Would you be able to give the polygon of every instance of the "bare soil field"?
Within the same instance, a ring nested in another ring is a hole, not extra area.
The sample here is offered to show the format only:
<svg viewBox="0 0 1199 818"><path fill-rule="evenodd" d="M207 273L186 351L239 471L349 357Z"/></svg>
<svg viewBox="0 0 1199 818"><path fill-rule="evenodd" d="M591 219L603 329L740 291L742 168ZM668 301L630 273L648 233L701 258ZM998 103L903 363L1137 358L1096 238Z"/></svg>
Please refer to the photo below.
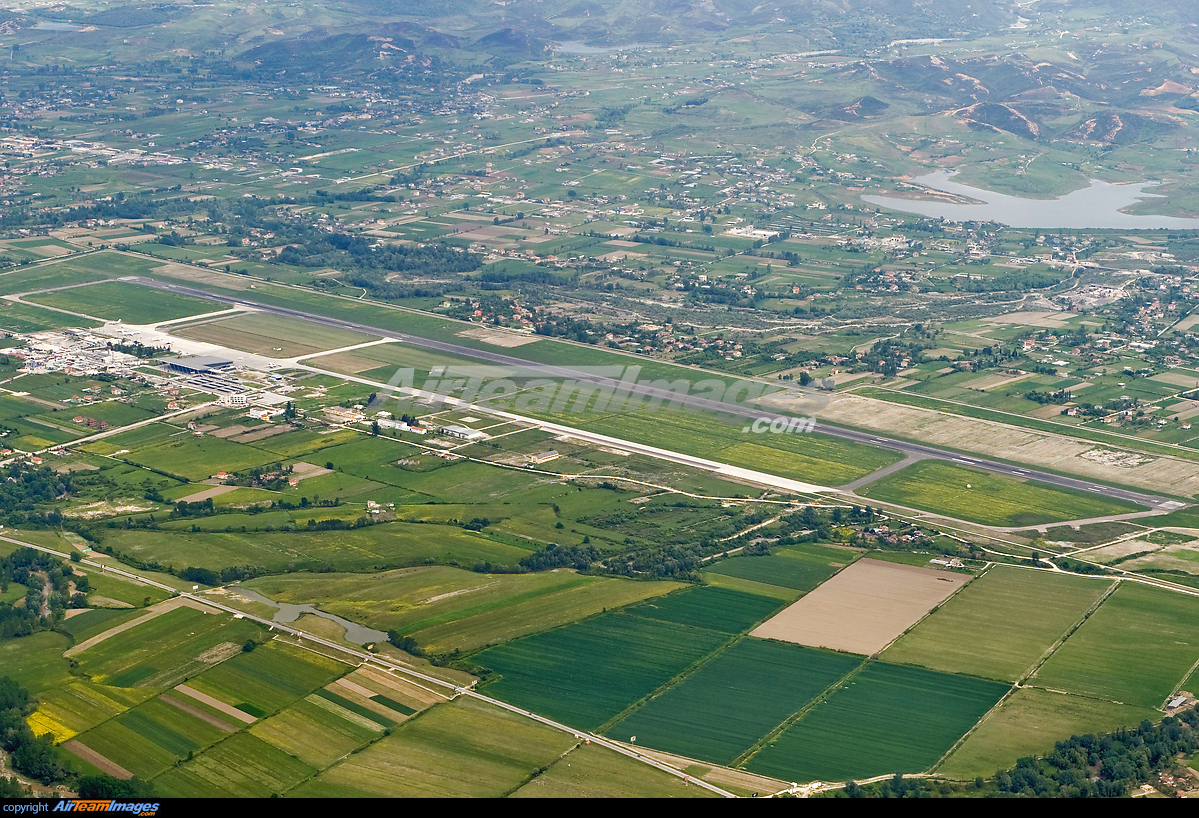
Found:
<svg viewBox="0 0 1199 818"><path fill-rule="evenodd" d="M180 498L179 502L196 503L211 498L215 498L228 492L236 490L239 487L228 485L220 485Z"/></svg>
<svg viewBox="0 0 1199 818"><path fill-rule="evenodd" d="M357 355L350 352L318 356L305 362L310 365L340 373L352 375L377 368L381 365L379 361Z"/></svg>
<svg viewBox="0 0 1199 818"><path fill-rule="evenodd" d="M333 472L329 469L305 462L297 462L292 465L294 477L301 481L310 478L332 473Z"/></svg>
<svg viewBox="0 0 1199 818"><path fill-rule="evenodd" d="M753 636L868 655L877 653L970 579L970 576L863 558L842 571L751 632Z"/></svg>
<svg viewBox="0 0 1199 818"><path fill-rule="evenodd" d="M203 721L226 733L236 732L236 728L205 711L198 708L168 694L164 693L157 698L177 709Z"/></svg>
<svg viewBox="0 0 1199 818"><path fill-rule="evenodd" d="M153 272L157 274L206 284L232 290L244 290L250 288L251 282L247 281L244 277L205 270L201 268L179 263L170 262L154 268Z"/></svg>
<svg viewBox="0 0 1199 818"><path fill-rule="evenodd" d="M988 322L996 324L1016 324L1028 326L1038 326L1054 328L1062 326L1070 317L1068 313L1023 311L1025 312L1015 312L989 318Z"/></svg>
<svg viewBox="0 0 1199 818"><path fill-rule="evenodd" d="M1150 551L1157 551L1165 547L1139 539L1131 539L1103 547L1088 553L1089 558L1105 563L1135 554Z"/></svg>
<svg viewBox="0 0 1199 818"><path fill-rule="evenodd" d="M1100 480L1118 479L1121 484L1154 492L1168 486L1172 495L1189 496L1199 493L1199 463L1167 456L1135 455L1139 462L1119 469L1118 476L1112 473L1113 464L1097 462L1095 443L1016 427L991 421L943 413L928 409L902 405L851 394L833 395L826 408L819 412L818 418L881 432L896 432L919 441Z"/></svg>
<svg viewBox="0 0 1199 818"><path fill-rule="evenodd" d="M102 771L116 778L127 780L132 778L133 774L119 765L75 739L71 739L64 744L64 748Z"/></svg>
<svg viewBox="0 0 1199 818"><path fill-rule="evenodd" d="M251 724L257 721L256 717L220 700L196 690L185 684L179 684L173 690L216 709L246 724Z"/></svg>
<svg viewBox="0 0 1199 818"><path fill-rule="evenodd" d="M1153 376L1148 380L1189 388L1194 388L1199 383L1199 379L1192 375L1185 374L1181 372L1165 372Z"/></svg>
<svg viewBox="0 0 1199 818"><path fill-rule="evenodd" d="M533 335L526 336L511 332L492 330L480 327L465 330L457 333L458 336L476 339L492 345L509 348L516 347L539 340L539 336Z"/></svg>

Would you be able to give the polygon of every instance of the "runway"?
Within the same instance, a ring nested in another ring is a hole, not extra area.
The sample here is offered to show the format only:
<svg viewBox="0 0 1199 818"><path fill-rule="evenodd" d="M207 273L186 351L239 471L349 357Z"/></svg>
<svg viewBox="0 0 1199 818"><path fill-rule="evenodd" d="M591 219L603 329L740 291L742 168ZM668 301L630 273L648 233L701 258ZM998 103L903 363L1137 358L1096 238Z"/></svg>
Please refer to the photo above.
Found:
<svg viewBox="0 0 1199 818"><path fill-rule="evenodd" d="M143 277L127 277L122 280L161 290L297 319L335 328L393 339L413 346L496 365L535 371L539 377L569 379L609 388L622 388L630 394L676 402L696 410L724 413L749 420L776 414L754 407L747 407L630 383L568 367L539 364L515 356L421 337L242 298ZM918 443L880 436L876 433L822 423L817 413L815 432L836 438L888 449L916 458L936 459L1023 479L1030 479L1057 487L1098 494L1165 511L1183 508L1185 504L1175 500L1129 489L1097 484L1091 481L987 459ZM735 380L734 376L722 376L729 380Z"/></svg>

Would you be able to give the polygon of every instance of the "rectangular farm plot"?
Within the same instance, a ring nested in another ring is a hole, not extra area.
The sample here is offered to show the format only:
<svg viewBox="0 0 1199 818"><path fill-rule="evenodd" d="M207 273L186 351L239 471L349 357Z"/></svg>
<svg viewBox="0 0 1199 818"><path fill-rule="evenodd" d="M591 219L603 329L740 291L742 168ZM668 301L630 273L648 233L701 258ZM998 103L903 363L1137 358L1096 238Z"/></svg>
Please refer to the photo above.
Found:
<svg viewBox="0 0 1199 818"><path fill-rule="evenodd" d="M704 573L720 574L806 592L816 587L837 572L841 566L832 564L837 561L842 565L854 561L857 552L847 550L842 554L822 555L813 554L802 548L784 548L773 548L771 555L736 557L720 561ZM823 547L820 551L833 551Z"/></svg>
<svg viewBox="0 0 1199 818"><path fill-rule="evenodd" d="M1029 526L1068 520L1090 518L1143 510L1142 506L1097 494L1068 490L1030 480L1023 480L926 459L905 468L857 491L861 496L942 514L959 519L995 526Z"/></svg>
<svg viewBox="0 0 1199 818"><path fill-rule="evenodd" d="M1124 727L1134 727L1145 719L1156 721L1162 714L1149 708L1033 688L1021 688L988 716L939 768L938 772L957 779L969 779L979 776L989 777L999 770L1011 768L1021 757L1049 755L1056 743L1072 735L1095 734L1112 731Z"/></svg>
<svg viewBox="0 0 1199 818"><path fill-rule="evenodd" d="M517 798L635 798L718 797L715 793L694 783L686 781L598 744L582 744L557 761L545 772L534 778L510 796Z"/></svg>
<svg viewBox="0 0 1199 818"><path fill-rule="evenodd" d="M153 695L152 691L104 686L82 681L49 690L38 695L38 710L27 718L36 735L51 732L57 741L63 741L119 714Z"/></svg>
<svg viewBox="0 0 1199 818"><path fill-rule="evenodd" d="M571 735L510 712L469 699L461 698L428 710L426 714L399 727L393 733L305 783L292 794L303 797L494 797L503 795L526 782L540 768L547 767L576 743Z"/></svg>
<svg viewBox="0 0 1199 818"><path fill-rule="evenodd" d="M565 723L588 729L596 728L725 642L729 634L614 612L483 651L473 657L474 662L502 673L502 678L485 686L488 694Z"/></svg>
<svg viewBox="0 0 1199 818"><path fill-rule="evenodd" d="M860 664L861 658L787 643L747 638L722 653L606 731L612 738L627 742L636 736L635 744L727 766L752 747L754 743Z"/></svg>
<svg viewBox="0 0 1199 818"><path fill-rule="evenodd" d="M250 730L251 734L279 749L319 769L329 765L342 756L378 737L385 730L382 726L348 712L324 706L312 700L318 697L310 697L293 704L278 714L255 725Z"/></svg>
<svg viewBox="0 0 1199 818"><path fill-rule="evenodd" d="M212 798L217 797L268 797L285 792L316 772L314 768L289 754L248 733L239 733L229 737L193 759L163 774L154 781L157 791L168 797Z"/></svg>
<svg viewBox="0 0 1199 818"><path fill-rule="evenodd" d="M128 628L89 647L75 657L94 681L117 687L140 687L164 689L180 682L184 677L198 673L238 653L242 644L249 638L261 638L262 630L257 624L246 620L235 620L224 614L203 612L190 607L178 607L159 615L138 621Z"/></svg>
<svg viewBox="0 0 1199 818"><path fill-rule="evenodd" d="M225 737L226 733L199 719L156 699L152 700L79 736L74 740L101 757L142 778L150 778L167 769L190 752L195 752L220 738ZM85 754L77 754L91 763L97 763Z"/></svg>
<svg viewBox="0 0 1199 818"><path fill-rule="evenodd" d="M250 715L260 717L284 707L346 672L348 665L276 640L260 646L252 652L242 652L223 664L189 681L189 687L225 702Z"/></svg>
<svg viewBox="0 0 1199 818"><path fill-rule="evenodd" d="M761 621L780 607L778 600L745 592L709 586L683 590L627 608L625 613L652 619L706 628L732 634L744 631Z"/></svg>
<svg viewBox="0 0 1199 818"><path fill-rule="evenodd" d="M1015 682L1103 596L1111 581L996 565L975 580L888 649L883 656L886 661L921 665L934 669Z"/></svg>
<svg viewBox="0 0 1199 818"><path fill-rule="evenodd" d="M999 683L904 666L872 663L809 711L748 761L746 767L751 771L789 781L840 781L898 772L911 773L927 770L1001 698L1009 687Z"/></svg>
<svg viewBox="0 0 1199 818"><path fill-rule="evenodd" d="M877 653L970 579L970 576L862 558L754 630L754 636L868 655Z"/></svg>
<svg viewBox="0 0 1199 818"><path fill-rule="evenodd" d="M1148 707L1159 707L1184 679L1199 658L1199 598L1132 583L1124 582L1103 604L1049 659L1030 680L1029 684Z"/></svg>

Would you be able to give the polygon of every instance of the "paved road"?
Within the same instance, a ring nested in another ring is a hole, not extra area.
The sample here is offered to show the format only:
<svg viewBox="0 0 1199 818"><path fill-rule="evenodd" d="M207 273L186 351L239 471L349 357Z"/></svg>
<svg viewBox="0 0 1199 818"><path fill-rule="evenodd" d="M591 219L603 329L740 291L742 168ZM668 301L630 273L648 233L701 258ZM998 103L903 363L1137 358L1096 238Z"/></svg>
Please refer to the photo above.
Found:
<svg viewBox="0 0 1199 818"><path fill-rule="evenodd" d="M773 415L760 409L735 405L692 395L682 395L646 386L623 384L612 378L563 366L542 365L509 354L499 353L382 329L363 324L258 302L252 300L142 277L130 277L123 280L188 296L221 302L346 330L392 338L418 347L507 367L534 368L540 377L569 379L611 388L619 385L634 395L680 402L695 410L720 412L749 420ZM1024 479L1032 479L1058 487L1093 493L1165 511L1181 508L1184 504L1158 496L1129 489L1099 485L1094 482L954 452L923 444L883 437L871 432L819 423L819 433L871 446L890 449L912 458L937 459Z"/></svg>

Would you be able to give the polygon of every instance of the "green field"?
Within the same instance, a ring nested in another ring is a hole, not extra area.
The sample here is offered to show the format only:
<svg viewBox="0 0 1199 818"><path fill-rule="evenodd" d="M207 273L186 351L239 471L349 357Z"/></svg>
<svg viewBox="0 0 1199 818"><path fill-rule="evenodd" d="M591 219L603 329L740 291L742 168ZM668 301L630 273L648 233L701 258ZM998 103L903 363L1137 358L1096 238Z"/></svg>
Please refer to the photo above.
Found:
<svg viewBox="0 0 1199 818"><path fill-rule="evenodd" d="M548 419L596 432L798 480L824 485L842 485L899 460L901 455L890 450L846 441L819 434L787 435L759 435L755 437L771 439L748 442L740 424L725 424L713 414L662 410L653 412L643 411L597 415L593 421L590 414L545 415Z"/></svg>
<svg viewBox="0 0 1199 818"><path fill-rule="evenodd" d="M983 722L939 768L938 772L953 778L972 779L977 776L989 777L999 770L1011 768L1021 757L1046 755L1052 752L1055 743L1075 735L1103 733L1123 727L1133 727L1145 719L1157 722L1161 713L1148 708L1025 687L1017 691Z"/></svg>
<svg viewBox="0 0 1199 818"><path fill-rule="evenodd" d="M260 717L283 708L348 671L350 666L303 649L275 640L259 646L253 652L243 652L188 681L189 686L256 716Z"/></svg>
<svg viewBox="0 0 1199 818"><path fill-rule="evenodd" d="M172 331L174 335L277 358L291 358L331 349L361 344L376 340L377 336L324 326L317 323L265 313L255 313L191 325Z"/></svg>
<svg viewBox="0 0 1199 818"><path fill-rule="evenodd" d="M474 662L502 674L500 679L485 684L484 692L550 718L592 730L651 692L729 638L726 633L616 613L611 613L489 649L471 657Z"/></svg>
<svg viewBox="0 0 1199 818"><path fill-rule="evenodd" d="M0 667L6 675L12 678L35 695L74 680L69 671L69 664L62 654L71 644L67 637L56 632L44 631L24 637L0 642Z"/></svg>
<svg viewBox="0 0 1199 818"><path fill-rule="evenodd" d="M93 328L101 325L100 322L84 319L45 309L30 304L7 301L0 301L0 327L9 332L28 333L63 327Z"/></svg>
<svg viewBox="0 0 1199 818"><path fill-rule="evenodd" d="M728 766L753 744L858 665L861 658L779 642L746 638L710 661L606 731L614 739L629 742L634 735L638 745Z"/></svg>
<svg viewBox="0 0 1199 818"><path fill-rule="evenodd" d="M731 634L746 631L776 612L780 606L778 600L719 587L700 587L685 590L627 608L626 613L651 619L706 628Z"/></svg>
<svg viewBox="0 0 1199 818"><path fill-rule="evenodd" d="M523 785L540 769L546 767L577 743L573 737L510 712L466 698L434 707L417 719L410 720L379 741L324 772L291 793L299 797L322 798L367 797L495 797L505 795Z"/></svg>
<svg viewBox="0 0 1199 818"><path fill-rule="evenodd" d="M263 798L283 793L316 773L315 769L289 754L248 733L240 732L227 738L193 759L167 772L154 780L157 793L167 797L206 798L233 797L252 797Z"/></svg>
<svg viewBox="0 0 1199 818"><path fill-rule="evenodd" d="M548 769L511 794L514 798L643 798L718 797L715 793L597 744L583 744L559 759Z"/></svg>
<svg viewBox="0 0 1199 818"><path fill-rule="evenodd" d="M1159 707L1184 679L1199 657L1199 599L1126 581L1104 603L1049 659L1029 682L1035 685L1147 707Z"/></svg>
<svg viewBox="0 0 1199 818"><path fill-rule="evenodd" d="M153 698L83 734L77 738L80 742L140 777L150 778L176 762L226 736L227 732L158 698Z"/></svg>
<svg viewBox="0 0 1199 818"><path fill-rule="evenodd" d="M376 571L404 566L438 563L471 567L480 562L513 565L530 551L493 541L484 535L455 527L395 522L351 530L309 533L276 531L192 533L180 529L165 537L162 533L132 530L106 532L106 544L133 558L181 567L193 566L214 569L236 565L260 565L271 571L327 567L344 571Z"/></svg>
<svg viewBox="0 0 1199 818"><path fill-rule="evenodd" d="M80 666L94 681L118 687L141 687L161 689L171 686L207 668L213 660L201 657L212 648L224 644L240 645L250 638L262 639L263 628L247 620L234 620L228 615L202 612L189 607L180 607L159 615L96 644L76 656Z"/></svg>
<svg viewBox="0 0 1199 818"><path fill-rule="evenodd" d="M751 771L789 781L837 781L900 772L919 772L929 768L998 701L1008 688L1003 684L906 666L872 663L753 756L745 766Z"/></svg>
<svg viewBox="0 0 1199 818"><path fill-rule="evenodd" d="M987 525L1017 527L1119 514L1143 510L1141 506L1096 494L1066 490L1028 480L1021 480L932 460L924 460L907 467L858 490L858 495Z"/></svg>
<svg viewBox="0 0 1199 818"><path fill-rule="evenodd" d="M209 478L221 471L234 472L246 470L276 461L277 457L271 453L249 446L210 436L199 438L183 433L156 445L138 447L122 456L130 462L173 475L179 476L193 482ZM118 442L113 439L103 442L112 444Z"/></svg>
<svg viewBox="0 0 1199 818"><path fill-rule="evenodd" d="M414 638L428 651L470 650L576 621L609 608L615 608L682 587L676 582L637 582L625 579L584 576L568 571L492 575L445 566L425 566L370 575L296 574L259 578L245 584L278 602L317 603L324 610L383 631L394 630Z"/></svg>
<svg viewBox="0 0 1199 818"><path fill-rule="evenodd" d="M802 592L810 591L839 570L837 563L844 565L854 560L859 552L816 546L802 546L774 547L768 556L755 556L735 557L721 560L705 571L705 575L719 574L787 588Z"/></svg>
<svg viewBox="0 0 1199 818"><path fill-rule="evenodd" d="M996 565L957 593L884 652L884 658L890 662L922 665L932 669L1015 682L1100 599L1111 583L1103 579L1088 579L1043 571L1036 571Z"/></svg>
<svg viewBox="0 0 1199 818"><path fill-rule="evenodd" d="M119 321L128 324L152 324L225 309L220 303L179 295L122 281L108 281L28 296L29 301L106 320Z"/></svg>
<svg viewBox="0 0 1199 818"><path fill-rule="evenodd" d="M152 696L154 691L147 690L104 686L85 681L77 681L59 687L55 687L38 694L38 710L27 718L36 735L49 731L59 741L64 741L105 721Z"/></svg>
<svg viewBox="0 0 1199 818"><path fill-rule="evenodd" d="M324 768L338 759L381 735L383 728L353 713L338 713L340 708L314 696L296 702L276 715L252 725L250 732L256 737L318 769Z"/></svg>

